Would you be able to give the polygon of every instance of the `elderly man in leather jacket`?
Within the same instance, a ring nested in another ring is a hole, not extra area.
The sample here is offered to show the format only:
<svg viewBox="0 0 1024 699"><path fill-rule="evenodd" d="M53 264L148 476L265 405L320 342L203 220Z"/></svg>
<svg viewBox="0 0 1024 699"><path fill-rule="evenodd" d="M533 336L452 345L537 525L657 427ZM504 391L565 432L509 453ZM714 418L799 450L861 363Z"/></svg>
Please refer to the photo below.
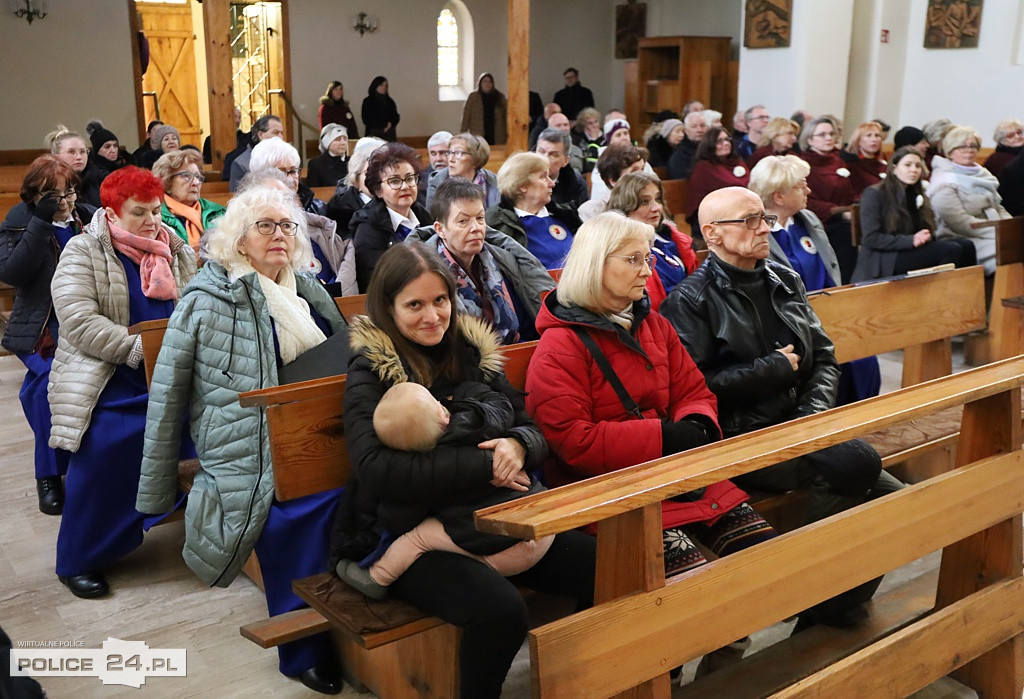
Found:
<svg viewBox="0 0 1024 699"><path fill-rule="evenodd" d="M711 252L706 262L672 291L659 310L673 325L719 401L719 421L726 438L829 409L834 405L840 371L830 341L809 303L799 274L769 259L770 216L765 215L761 200L746 188L732 187L711 192L701 203L698 214L702 232ZM902 483L881 469L881 460L872 447L862 440L855 439L732 479L743 488L774 492L809 486L808 521L816 521L902 487ZM814 619L843 625L864 614L847 608L835 618Z"/></svg>

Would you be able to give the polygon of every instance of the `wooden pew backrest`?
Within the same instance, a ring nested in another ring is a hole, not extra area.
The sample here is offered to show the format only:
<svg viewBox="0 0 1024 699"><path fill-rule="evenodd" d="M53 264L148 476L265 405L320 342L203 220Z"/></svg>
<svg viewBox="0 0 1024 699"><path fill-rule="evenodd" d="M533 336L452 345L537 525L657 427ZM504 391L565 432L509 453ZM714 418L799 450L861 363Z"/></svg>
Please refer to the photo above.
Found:
<svg viewBox="0 0 1024 699"><path fill-rule="evenodd" d="M337 306L343 317L349 322L357 315L365 315L366 294L353 295L338 297L334 297Z"/></svg>
<svg viewBox="0 0 1024 699"><path fill-rule="evenodd" d="M847 286L826 290L810 297L810 302L834 344L836 357L840 363L897 350L939 342L949 343L949 337L985 328L986 321L983 268L976 266L857 286ZM951 369L947 369L938 375L949 374Z"/></svg>

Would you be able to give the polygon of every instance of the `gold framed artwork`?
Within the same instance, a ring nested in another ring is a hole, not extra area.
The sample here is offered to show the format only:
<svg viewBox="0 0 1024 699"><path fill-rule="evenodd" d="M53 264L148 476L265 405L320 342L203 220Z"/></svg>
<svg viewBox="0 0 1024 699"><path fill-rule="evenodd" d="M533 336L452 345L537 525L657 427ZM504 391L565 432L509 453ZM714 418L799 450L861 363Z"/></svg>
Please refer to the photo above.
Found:
<svg viewBox="0 0 1024 699"><path fill-rule="evenodd" d="M789 47L791 42L792 0L745 0L744 47L752 49Z"/></svg>
<svg viewBox="0 0 1024 699"><path fill-rule="evenodd" d="M924 44L924 48L978 48L979 42L981 16L984 0L929 0L927 11Z"/></svg>
<svg viewBox="0 0 1024 699"><path fill-rule="evenodd" d="M626 4L615 6L615 59L636 58L638 54L638 39L646 36L646 22L647 4L631 0Z"/></svg>

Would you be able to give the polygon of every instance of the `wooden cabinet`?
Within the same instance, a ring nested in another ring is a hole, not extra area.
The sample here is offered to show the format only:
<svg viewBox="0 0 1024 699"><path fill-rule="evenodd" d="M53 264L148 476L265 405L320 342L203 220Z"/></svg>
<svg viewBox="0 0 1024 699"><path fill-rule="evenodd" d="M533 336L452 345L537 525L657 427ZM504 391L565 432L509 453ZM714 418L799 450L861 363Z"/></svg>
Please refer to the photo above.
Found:
<svg viewBox="0 0 1024 699"><path fill-rule="evenodd" d="M628 113L634 138L639 138L659 111L668 109L678 113L687 101L697 98L708 107L723 112L723 123L729 125L736 108L737 80L737 62L731 60L731 37L672 36L643 38L639 40L636 79L632 84L633 99L627 98L627 104L635 105L633 113Z"/></svg>

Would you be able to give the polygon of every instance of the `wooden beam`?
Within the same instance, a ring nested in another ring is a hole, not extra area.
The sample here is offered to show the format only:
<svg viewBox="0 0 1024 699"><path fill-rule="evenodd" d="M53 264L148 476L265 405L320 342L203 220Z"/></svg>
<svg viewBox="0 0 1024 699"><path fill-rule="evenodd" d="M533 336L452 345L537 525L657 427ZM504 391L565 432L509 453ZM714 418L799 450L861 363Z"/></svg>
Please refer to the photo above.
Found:
<svg viewBox="0 0 1024 699"><path fill-rule="evenodd" d="M203 5L203 16L207 43L206 50L207 75L209 88L209 102L212 169L221 171L225 155L236 147L234 116L235 103L232 76L232 56L230 44L230 0L204 0Z"/></svg>
<svg viewBox="0 0 1024 699"><path fill-rule="evenodd" d="M530 34L530 0L508 0L508 97L507 120L507 147L510 154L519 150L527 150L530 124L529 113L529 88L530 68L529 64Z"/></svg>
<svg viewBox="0 0 1024 699"><path fill-rule="evenodd" d="M142 90L142 83L141 60L139 42L140 23L135 0L127 0L129 18L133 71L133 84L135 96L137 131L140 145L146 138L146 126Z"/></svg>
<svg viewBox="0 0 1024 699"><path fill-rule="evenodd" d="M959 667L966 659L978 656L1024 632L1024 582L1020 578L993 585L906 628L773 695L773 699L799 699L815 697L908 696L949 673L950 669ZM984 695L985 696L1020 697L1020 692Z"/></svg>

